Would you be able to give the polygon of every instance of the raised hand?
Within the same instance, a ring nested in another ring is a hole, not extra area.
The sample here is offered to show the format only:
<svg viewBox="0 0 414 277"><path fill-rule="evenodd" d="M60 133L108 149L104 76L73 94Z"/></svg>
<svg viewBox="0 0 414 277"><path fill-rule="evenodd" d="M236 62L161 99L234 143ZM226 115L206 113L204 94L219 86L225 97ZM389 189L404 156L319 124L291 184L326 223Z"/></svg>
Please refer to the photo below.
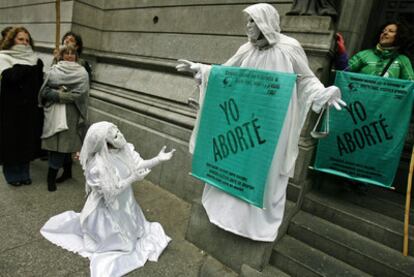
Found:
<svg viewBox="0 0 414 277"><path fill-rule="evenodd" d="M179 64L176 67L177 71L184 72L190 72L194 74L196 74L200 71L201 67L201 64L192 62L184 59L180 59L178 60Z"/></svg>
<svg viewBox="0 0 414 277"><path fill-rule="evenodd" d="M173 154L173 153L177 150L173 149L169 152L165 152L166 146L163 146L160 151L158 155L157 156L157 157L161 162L169 160L172 158Z"/></svg>
<svg viewBox="0 0 414 277"><path fill-rule="evenodd" d="M347 52L346 51L345 42L343 37L341 33L336 33L336 37L337 49L338 54L342 54Z"/></svg>
<svg viewBox="0 0 414 277"><path fill-rule="evenodd" d="M331 94L327 102L328 104L328 106L334 106L336 110L340 110L343 108L340 106L346 106L347 104L341 98L341 92L338 87L334 86L331 86L326 88L325 92Z"/></svg>

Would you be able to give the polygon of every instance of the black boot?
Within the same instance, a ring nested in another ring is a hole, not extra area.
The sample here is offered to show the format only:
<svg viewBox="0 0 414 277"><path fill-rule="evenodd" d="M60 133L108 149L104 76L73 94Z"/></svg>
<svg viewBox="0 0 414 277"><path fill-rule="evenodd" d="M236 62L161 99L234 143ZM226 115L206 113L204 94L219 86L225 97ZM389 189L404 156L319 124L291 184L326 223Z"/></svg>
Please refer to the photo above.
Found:
<svg viewBox="0 0 414 277"><path fill-rule="evenodd" d="M49 166L47 178L48 191L56 191L56 178L58 171L57 169L54 169L50 167Z"/></svg>
<svg viewBox="0 0 414 277"><path fill-rule="evenodd" d="M63 168L63 172L61 176L60 177L56 179L56 183L61 183L68 179L72 178L72 161L68 162L70 163L64 164Z"/></svg>

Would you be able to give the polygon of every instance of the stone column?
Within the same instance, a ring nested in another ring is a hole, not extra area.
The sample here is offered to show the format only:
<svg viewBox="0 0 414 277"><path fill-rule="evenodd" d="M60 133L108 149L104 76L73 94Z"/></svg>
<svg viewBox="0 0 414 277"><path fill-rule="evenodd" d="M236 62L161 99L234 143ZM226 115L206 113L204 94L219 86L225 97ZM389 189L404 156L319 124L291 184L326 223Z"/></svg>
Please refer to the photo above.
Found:
<svg viewBox="0 0 414 277"><path fill-rule="evenodd" d="M348 52L348 55L352 55L359 51L363 42L363 38L366 32L369 18L373 4L373 0L360 1L356 0L342 0L340 4L340 14L338 23L337 30L343 34L346 44Z"/></svg>

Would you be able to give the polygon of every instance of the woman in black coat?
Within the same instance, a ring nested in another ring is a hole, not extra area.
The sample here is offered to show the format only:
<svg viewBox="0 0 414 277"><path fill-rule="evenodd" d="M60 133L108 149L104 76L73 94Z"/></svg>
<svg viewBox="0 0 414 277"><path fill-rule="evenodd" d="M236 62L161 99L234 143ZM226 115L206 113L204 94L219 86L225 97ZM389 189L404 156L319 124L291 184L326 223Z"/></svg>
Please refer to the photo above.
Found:
<svg viewBox="0 0 414 277"><path fill-rule="evenodd" d="M0 54L0 74L1 80L0 91L0 162L3 166L3 173L6 180L12 186L28 185L32 183L29 166L31 161L39 156L40 152L40 137L42 129L43 114L41 109L38 106L38 94L43 78L43 63L37 57L33 51L33 41L28 31L23 27L15 27L10 30L2 42Z"/></svg>

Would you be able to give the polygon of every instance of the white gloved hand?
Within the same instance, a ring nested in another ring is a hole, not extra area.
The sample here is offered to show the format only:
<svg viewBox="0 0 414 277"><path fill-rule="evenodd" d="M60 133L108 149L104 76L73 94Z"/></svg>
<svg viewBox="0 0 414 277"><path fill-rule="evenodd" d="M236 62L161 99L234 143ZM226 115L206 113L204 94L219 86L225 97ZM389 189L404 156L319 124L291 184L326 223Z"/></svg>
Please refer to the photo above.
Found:
<svg viewBox="0 0 414 277"><path fill-rule="evenodd" d="M177 71L182 72L190 72L194 74L194 75L198 73L199 72L201 68L201 64L199 63L195 63L184 59L180 59L178 60L179 64L176 67Z"/></svg>
<svg viewBox="0 0 414 277"><path fill-rule="evenodd" d="M165 161L170 160L172 158L173 154L173 153L177 150L173 149L169 152L165 152L166 146L163 146L161 150L157 156L158 160L162 162Z"/></svg>
<svg viewBox="0 0 414 277"><path fill-rule="evenodd" d="M201 63L196 63L183 59L179 59L178 62L180 62L176 67L177 71L182 72L188 72L193 73L194 78L197 84L197 85L201 85L202 81L202 75L201 71L202 65Z"/></svg>
<svg viewBox="0 0 414 277"><path fill-rule="evenodd" d="M334 87L335 89L335 90L332 94L328 101L328 106L334 106L338 111L342 110L342 108L341 106L345 107L346 105L345 100L344 102L341 98L341 92L338 87Z"/></svg>
<svg viewBox="0 0 414 277"><path fill-rule="evenodd" d="M341 98L341 92L339 88L335 86L331 86L326 88L323 92L316 96L314 100L313 101L312 109L317 113L319 113L321 109L326 103L330 106L334 106L337 110L341 110L343 108L340 106L346 106L346 104Z"/></svg>

